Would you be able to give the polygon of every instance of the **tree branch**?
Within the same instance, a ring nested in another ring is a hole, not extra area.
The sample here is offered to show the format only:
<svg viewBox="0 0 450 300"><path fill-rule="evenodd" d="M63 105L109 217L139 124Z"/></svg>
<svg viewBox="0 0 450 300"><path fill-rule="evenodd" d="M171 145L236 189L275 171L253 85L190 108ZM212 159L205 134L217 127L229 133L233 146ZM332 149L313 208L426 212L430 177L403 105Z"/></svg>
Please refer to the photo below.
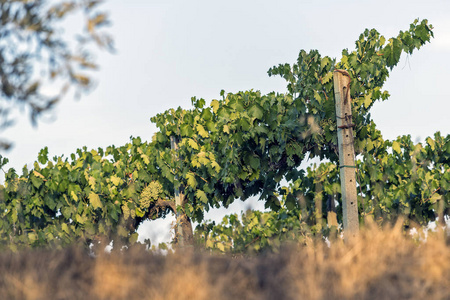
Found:
<svg viewBox="0 0 450 300"><path fill-rule="evenodd" d="M155 203L155 206L151 209L153 210L157 210L161 208L169 208L173 211L172 212L176 214L176 208L175 201L173 200L167 200L159 198Z"/></svg>

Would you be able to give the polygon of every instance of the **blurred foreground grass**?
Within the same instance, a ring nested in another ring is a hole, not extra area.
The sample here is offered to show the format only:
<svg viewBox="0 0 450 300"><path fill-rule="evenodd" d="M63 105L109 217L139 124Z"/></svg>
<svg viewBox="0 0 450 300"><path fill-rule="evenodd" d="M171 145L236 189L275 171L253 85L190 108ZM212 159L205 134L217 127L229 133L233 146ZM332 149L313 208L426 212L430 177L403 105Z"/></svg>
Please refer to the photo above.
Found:
<svg viewBox="0 0 450 300"><path fill-rule="evenodd" d="M329 248L323 241L313 241L307 246L285 245L279 253L268 253L260 255L234 258L223 255L214 255L197 251L187 251L162 255L149 252L139 247L129 249L120 253L102 254L93 259L83 249L74 247L62 250L36 250L18 253L0 253L0 299L193 299L450 299L450 239L447 232L429 233L425 242L404 234L400 226L381 230L375 227L363 231L359 238L345 244L340 240L333 242Z"/></svg>

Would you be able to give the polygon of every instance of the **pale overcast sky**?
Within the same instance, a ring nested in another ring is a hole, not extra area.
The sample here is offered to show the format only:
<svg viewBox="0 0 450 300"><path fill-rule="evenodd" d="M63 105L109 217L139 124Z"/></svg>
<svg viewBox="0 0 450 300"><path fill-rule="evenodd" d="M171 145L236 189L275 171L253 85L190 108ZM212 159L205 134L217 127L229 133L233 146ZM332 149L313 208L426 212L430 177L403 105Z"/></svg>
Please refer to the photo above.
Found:
<svg viewBox="0 0 450 300"><path fill-rule="evenodd" d="M110 30L115 39L117 54L100 53L98 61L102 69L94 75L99 82L95 91L77 101L66 97L55 110L55 121L41 124L33 129L26 117L20 118L15 126L0 134L14 143L14 150L1 154L11 159L6 168L13 167L20 173L23 166L36 160L39 150L48 145L50 156L68 154L83 146L90 148L105 147L112 144L119 146L129 141L129 136L139 136L149 141L156 129L148 118L168 109L177 107L190 108L192 96L202 97L209 101L218 97L221 89L230 92L253 89L266 93L273 91L286 92L284 80L278 77L268 77L267 70L274 65L294 62L300 50L318 49L321 54L339 58L343 48L354 49L354 42L365 28L375 28L387 38L397 35L400 30L407 30L415 18L426 19L434 26L435 39L410 57L403 56L399 65L392 73L385 87L392 95L388 101L376 103L372 111L375 122L385 138L392 139L399 135L411 134L414 140L421 140L439 130L444 135L450 134L450 121L448 117L450 109L450 1L393 1L343 1L324 0L320 1L282 0L235 1L131 0L106 0L103 6L109 13L113 23ZM167 239L168 235L156 234L168 232L168 221L148 223L144 232L152 237L152 243ZM243 210L248 204L236 203L233 210Z"/></svg>

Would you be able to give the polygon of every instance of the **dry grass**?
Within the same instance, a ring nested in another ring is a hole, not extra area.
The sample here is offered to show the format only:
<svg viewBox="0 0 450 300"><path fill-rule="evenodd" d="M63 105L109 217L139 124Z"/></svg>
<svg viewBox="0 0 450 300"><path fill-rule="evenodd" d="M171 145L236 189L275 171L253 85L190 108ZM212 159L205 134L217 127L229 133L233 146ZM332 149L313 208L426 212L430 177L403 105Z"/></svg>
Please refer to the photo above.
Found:
<svg viewBox="0 0 450 300"><path fill-rule="evenodd" d="M429 236L426 243L420 243L402 233L399 227L382 230L375 228L362 232L359 238L346 244L338 240L328 247L322 242L316 242L307 247L286 246L279 254L267 254L254 257L233 258L196 252L186 252L164 256L149 253L139 248L129 250L122 254L105 254L93 259L79 249L73 248L60 251L33 251L16 254L8 253L0 254L0 299L217 299L450 299L450 246L448 234L441 232Z"/></svg>

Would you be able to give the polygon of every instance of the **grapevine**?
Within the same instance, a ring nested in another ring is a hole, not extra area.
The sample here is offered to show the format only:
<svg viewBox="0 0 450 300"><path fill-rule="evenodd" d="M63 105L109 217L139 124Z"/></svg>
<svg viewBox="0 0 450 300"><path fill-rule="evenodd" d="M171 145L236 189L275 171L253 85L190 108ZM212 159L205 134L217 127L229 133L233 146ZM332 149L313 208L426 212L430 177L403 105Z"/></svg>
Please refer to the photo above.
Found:
<svg viewBox="0 0 450 300"><path fill-rule="evenodd" d="M380 223L393 221L399 216L405 216L409 223L422 225L437 219L443 221L449 210L450 171L450 136L443 137L438 133L423 144L413 144L409 136L403 136L394 141L385 141L370 115L370 110L376 101L389 99L389 93L382 88L391 70L397 65L402 53L411 54L431 40L433 32L427 21L416 20L407 31L402 31L395 37L387 39L374 30L365 30L356 42L354 51L343 50L340 60L321 55L317 50L301 51L294 65L281 64L268 70L269 76L282 76L287 82L287 93L269 93L265 95L253 90L234 93L220 92L221 99L207 102L203 99L191 98L193 109L170 109L151 118L159 129L149 143L133 137L125 146L93 150L79 149L68 157L48 158L48 148L42 149L31 171L24 167L20 176L11 168L5 175L4 198L0 202L0 240L2 245L12 249L52 245L63 246L78 241L88 244L100 237L107 242L135 243L137 227L145 220L177 213L185 220L195 220L201 224L195 234L211 249L241 251L250 242L255 251L270 246L277 246L283 239L300 240L306 236L327 234L332 226L327 221L329 211L334 208L338 222L342 222L333 84L332 75L335 69L344 69L351 75L350 95L353 100L353 119L355 123L355 149L358 157L357 168L359 176L359 211L362 223L369 217ZM253 213L245 215L241 222L231 215L221 226L203 223L204 211L221 206L227 207L237 199L244 199L255 196L264 201L269 213ZM304 170L300 170L301 163L313 157L328 161ZM183 191L184 202L176 208L174 190ZM171 136L179 141L176 151L171 148ZM1 158L1 167L8 161Z"/></svg>

